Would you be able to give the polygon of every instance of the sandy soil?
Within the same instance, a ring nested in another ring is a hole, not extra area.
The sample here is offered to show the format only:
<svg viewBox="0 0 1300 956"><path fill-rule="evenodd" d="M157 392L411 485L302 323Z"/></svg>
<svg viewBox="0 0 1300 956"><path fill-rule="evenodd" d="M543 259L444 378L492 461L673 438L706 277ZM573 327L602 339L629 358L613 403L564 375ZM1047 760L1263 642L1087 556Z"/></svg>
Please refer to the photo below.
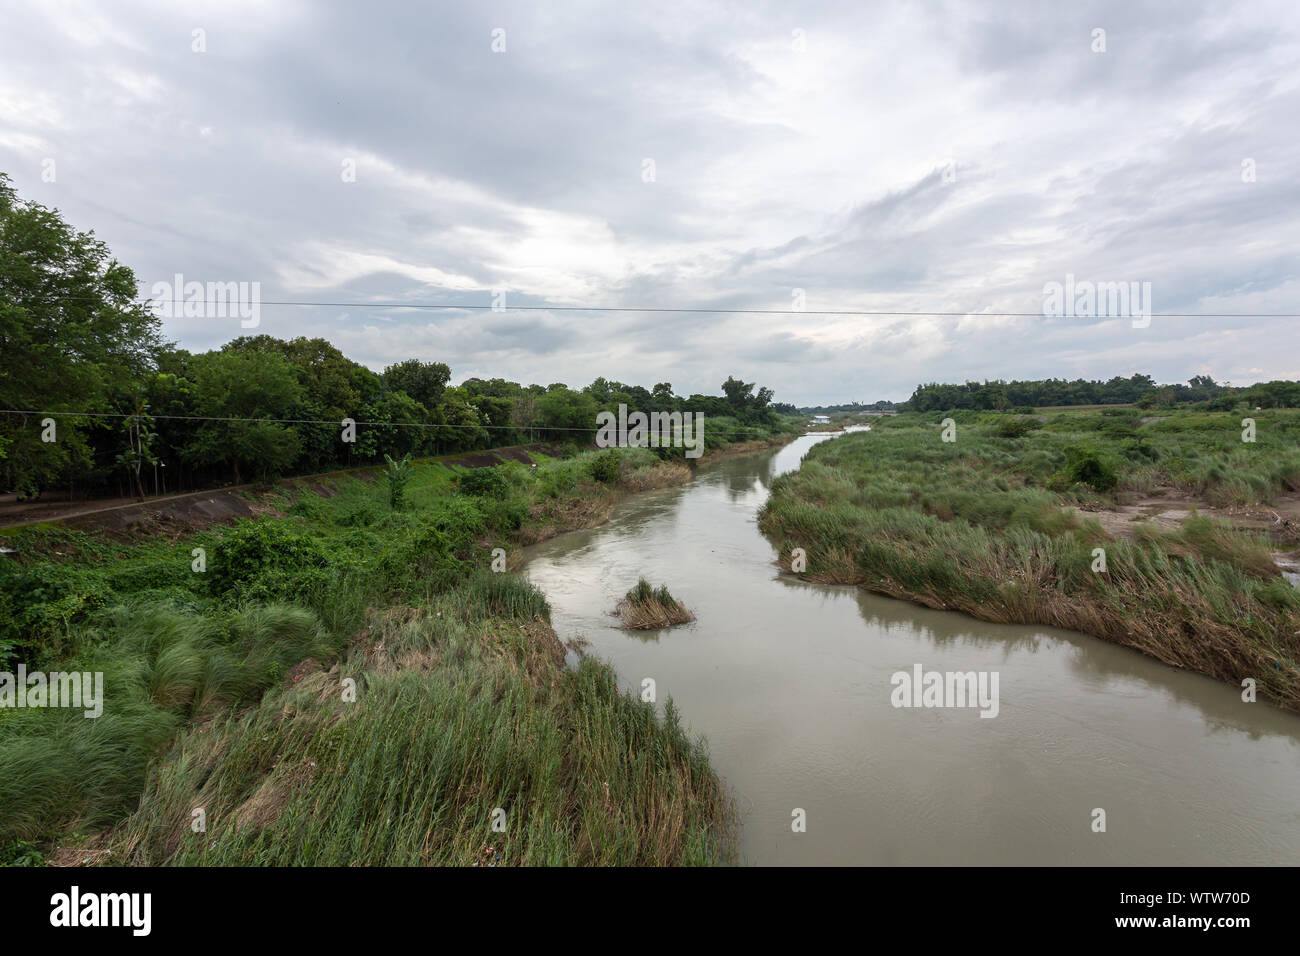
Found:
<svg viewBox="0 0 1300 956"><path fill-rule="evenodd" d="M1170 492L1099 511L1080 511L1084 517L1098 520L1105 531L1115 537L1130 537L1136 525L1144 521L1164 530L1174 530L1194 512L1229 524L1240 529L1267 536L1274 546L1273 559L1288 579L1300 587L1300 494L1285 495L1274 504L1221 509L1195 497Z"/></svg>

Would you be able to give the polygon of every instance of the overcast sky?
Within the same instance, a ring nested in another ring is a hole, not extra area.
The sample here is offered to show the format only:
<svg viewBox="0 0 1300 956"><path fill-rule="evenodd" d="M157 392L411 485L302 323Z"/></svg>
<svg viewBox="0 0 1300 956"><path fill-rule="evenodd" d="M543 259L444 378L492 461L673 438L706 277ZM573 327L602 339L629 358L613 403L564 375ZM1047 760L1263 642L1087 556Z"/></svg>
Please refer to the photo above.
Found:
<svg viewBox="0 0 1300 956"><path fill-rule="evenodd" d="M1300 3L1069 3L425 3L167 2L7 3L0 17L0 164L23 196L58 208L78 228L92 229L141 280L143 293L163 279L260 282L262 300L491 304L494 288L512 305L791 309L801 288L808 313L777 315L424 311L263 306L257 333L322 336L374 370L408 357L448 362L456 382L473 375L582 386L597 376L715 394L729 373L775 388L778 399L800 404L907 397L920 381L1150 374L1166 382L1205 372L1236 384L1300 376L1296 318L1155 318L1143 329L1126 317L1043 317L1044 285L1052 281L1149 282L1155 312L1300 312ZM187 349L205 350L246 332L236 319L168 319L164 331ZM812 310L932 310L953 316L816 316Z"/></svg>

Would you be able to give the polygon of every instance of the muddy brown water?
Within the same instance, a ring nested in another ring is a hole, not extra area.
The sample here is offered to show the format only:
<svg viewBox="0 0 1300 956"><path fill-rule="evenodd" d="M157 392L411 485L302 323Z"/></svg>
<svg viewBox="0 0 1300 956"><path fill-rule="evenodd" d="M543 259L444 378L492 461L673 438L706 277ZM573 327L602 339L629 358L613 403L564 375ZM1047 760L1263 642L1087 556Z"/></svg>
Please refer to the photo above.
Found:
<svg viewBox="0 0 1300 956"><path fill-rule="evenodd" d="M774 475L793 469L810 446L831 436L809 435L780 450L726 460L702 470L689 486L636 495L619 506L610 522L596 529L566 535L528 548L526 573L547 595L560 636L583 635L616 668L622 686L640 691L644 677L655 680L658 703L671 695L692 732L706 737L713 764L731 788L742 814L741 851L745 862L759 864L1034 864L1239 865L1300 863L1300 719L1263 703L1243 703L1240 691L1082 634L1040 627L996 625L843 587L807 584L777 572L774 551L754 523ZM986 719L974 708L893 707L891 676L920 664L925 671L998 673L998 714ZM608 612L641 575L666 585L698 615L695 623L659 632L619 631ZM795 809L805 811L806 831L792 830ZM1105 832L1094 832L1095 809L1105 810Z"/></svg>

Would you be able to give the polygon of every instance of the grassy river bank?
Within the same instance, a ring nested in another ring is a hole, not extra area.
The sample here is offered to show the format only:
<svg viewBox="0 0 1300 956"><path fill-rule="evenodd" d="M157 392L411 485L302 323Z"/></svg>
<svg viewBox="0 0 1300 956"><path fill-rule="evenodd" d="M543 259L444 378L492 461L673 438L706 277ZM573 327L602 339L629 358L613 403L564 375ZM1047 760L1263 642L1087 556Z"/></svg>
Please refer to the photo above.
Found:
<svg viewBox="0 0 1300 956"><path fill-rule="evenodd" d="M258 517L183 535L90 533L45 526L22 529L6 537L1 610L13 623L0 639L1 669L103 671L104 713L94 720L68 709L0 709L0 862L86 864L349 865L708 864L734 861L735 810L701 743L686 735L669 700L659 718L654 705L618 691L613 670L592 657L568 667L543 594L501 568L516 566L521 545L602 522L625 494L689 481L691 468L645 449L621 449L464 472L433 463L414 467L398 509L383 478L342 478L330 487L279 486L256 496ZM710 451L707 458L785 442L789 434Z"/></svg>
<svg viewBox="0 0 1300 956"><path fill-rule="evenodd" d="M799 470L776 479L759 526L778 548L787 571L795 548L805 551L804 577L820 582L851 585L992 621L1067 627L1136 649L1167 663L1235 684L1254 679L1260 698L1300 712L1300 592L1281 575L1274 555L1292 559L1300 539L1300 414L1292 410L1217 412L1190 410L1144 412L1126 407L1031 415L969 411L901 414L883 419L870 432L854 433L813 447Z"/></svg>

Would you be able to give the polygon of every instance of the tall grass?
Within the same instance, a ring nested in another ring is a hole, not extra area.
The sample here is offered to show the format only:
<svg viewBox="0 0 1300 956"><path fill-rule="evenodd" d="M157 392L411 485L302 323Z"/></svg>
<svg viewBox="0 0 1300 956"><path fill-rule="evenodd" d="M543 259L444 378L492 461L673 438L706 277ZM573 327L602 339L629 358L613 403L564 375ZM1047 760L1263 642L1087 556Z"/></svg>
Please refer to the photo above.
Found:
<svg viewBox="0 0 1300 956"><path fill-rule="evenodd" d="M601 521L618 497L648 481L685 481L690 471L645 449L625 449L615 481L599 479L592 468L599 453L494 469L493 479L461 483L455 470L431 463L413 469L403 487L403 510L392 509L387 482L343 478L324 492L284 486L262 500L278 513L185 537L123 541L75 532L35 530L11 538L19 557L0 564L1 608L15 614L13 653L30 667L105 671L105 712L97 719L61 710L0 711L0 851L25 860L63 840L114 851L105 860L138 863L707 863L731 860L734 813L701 745L685 736L670 705L662 721L649 706L617 692L612 671L593 659L568 668L543 595L515 576L487 572L493 550ZM194 808L204 807L211 823L205 838L190 828ZM342 702L342 678L358 682L356 702ZM491 830L491 810L506 810L506 831ZM202 546L208 570L193 572L191 551Z"/></svg>
<svg viewBox="0 0 1300 956"><path fill-rule="evenodd" d="M345 663L269 694L251 713L227 713L203 731L187 730L153 771L141 807L104 843L117 861L149 865L659 865L728 863L734 854L733 809L700 744L686 737L670 701L661 720L652 706L619 691L610 668L587 658L575 669L565 667L563 646L537 611L545 602L527 584L492 574L424 607L380 616L366 645ZM497 610L468 614L486 589L494 595ZM195 834L190 823L195 806L206 810L208 831ZM345 701L340 688L346 676L361 685L354 703Z"/></svg>
<svg viewBox="0 0 1300 956"><path fill-rule="evenodd" d="M239 611L226 618L205 618L163 605L114 608L99 625L78 636L87 645L104 644L66 668L104 673L104 711L98 718L86 718L82 709L20 710L0 724L0 843L35 838L70 822L93 828L111 821L128 809L139 794L149 762L183 722L195 716L212 715L233 704L254 701L292 666L307 657L328 658L340 649L309 610L287 606L260 606Z"/></svg>

